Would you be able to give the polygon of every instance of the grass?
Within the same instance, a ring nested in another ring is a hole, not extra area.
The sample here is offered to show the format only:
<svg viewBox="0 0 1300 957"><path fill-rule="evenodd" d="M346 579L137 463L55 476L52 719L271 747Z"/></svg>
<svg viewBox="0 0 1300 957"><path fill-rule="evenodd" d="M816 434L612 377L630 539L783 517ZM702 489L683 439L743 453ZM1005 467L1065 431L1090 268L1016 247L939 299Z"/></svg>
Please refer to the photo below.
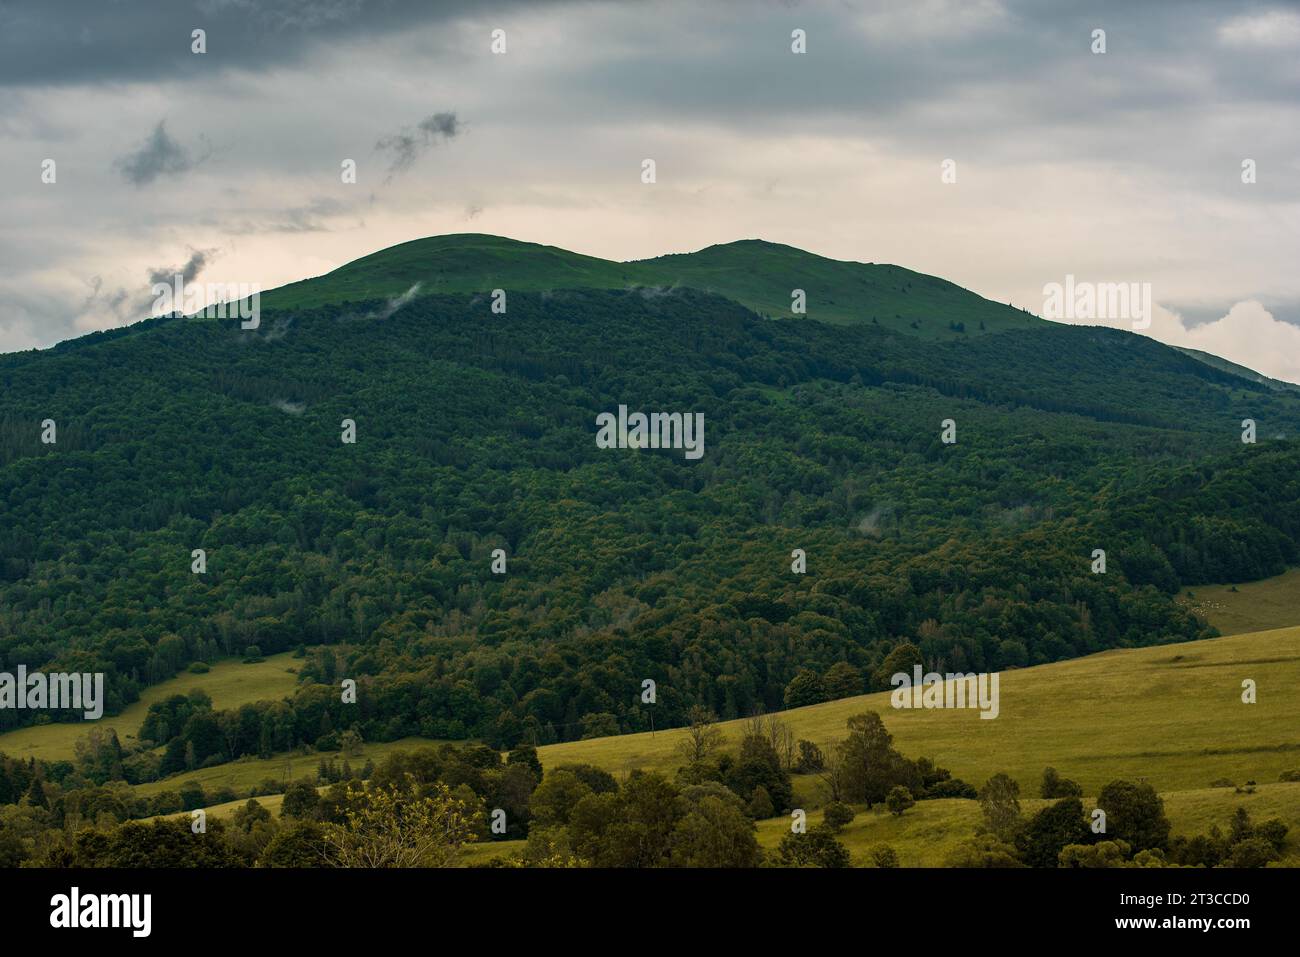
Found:
<svg viewBox="0 0 1300 957"><path fill-rule="evenodd" d="M93 728L116 730L123 746L133 745L151 704L176 694L185 694L199 687L210 695L216 709L238 708L244 704L264 700L278 700L291 694L297 683L297 665L290 652L268 657L261 662L246 664L236 658L215 663L205 675L186 672L143 691L139 700L127 706L119 715L92 722L69 722L32 726L0 734L0 752L15 758L33 758L49 761L74 759L75 743Z"/></svg>
<svg viewBox="0 0 1300 957"><path fill-rule="evenodd" d="M1216 779L1276 781L1280 772L1300 765L1300 627L1174 645L1110 651L1080 659L1007 672L1001 675L1001 716L985 721L973 710L893 710L887 693L866 695L783 712L797 737L823 744L843 736L846 718L867 709L880 713L902 753L912 758L925 755L977 786L998 770L1016 778L1024 793L1035 793L1044 767L1051 765L1093 793L1113 778L1148 779L1160 792L1208 787ZM680 762L675 751L685 732L677 730L557 744L538 749L544 766L586 761L618 774L637 767L669 771ZM1242 679L1258 682L1258 704L1241 703ZM734 748L744 722L732 721L721 726Z"/></svg>
<svg viewBox="0 0 1300 957"><path fill-rule="evenodd" d="M512 291L544 291L581 288L618 289L683 286L720 294L771 318L791 318L792 290L806 291L806 317L839 324L873 323L924 338L946 339L1042 324L1039 318L1000 303L992 302L949 282L896 266L832 260L781 244L750 240L717 245L692 253L621 263L580 255L559 248L481 234L453 234L410 241L369 255L319 277L290 284L262 295L262 305L269 309L305 308L330 303L400 296L419 283L419 294ZM956 331L949 323L964 323L964 331Z"/></svg>
<svg viewBox="0 0 1300 957"><path fill-rule="evenodd" d="M784 712L797 736L825 742L843 734L843 719L868 707L880 712L905 755L930 754L960 777L978 785L998 770L1007 770L1021 785L1023 811L1028 815L1049 803L1036 797L1041 770L1049 765L1081 783L1089 797L1115 778L1147 779L1160 791L1175 835L1206 833L1213 824L1226 831L1236 807L1245 807L1256 822L1279 816L1292 827L1283 863L1300 867L1300 783L1277 783L1281 771L1300 767L1300 698L1294 691L1300 678L1300 628L1293 627L1177 645L1107 652L1087 658L1003 674L1001 717L983 722L972 712L899 712L890 708L886 695L870 695ZM904 867L940 866L954 847L973 835L982 818L977 801L922 801L900 817L858 806L858 816L840 835L858 865L867 864L872 845L890 843ZM683 733L673 731L567 743L539 749L544 766L585 761L619 774L635 767L671 772L679 762L674 750ZM795 776L795 801L808 809L809 824L821 822L822 787L815 776ZM789 817L757 822L760 844L773 849L789 829ZM519 842L474 848L476 863L517 851ZM1251 676L1261 691L1258 705L1240 702L1240 679ZM1260 782L1252 794L1208 785L1219 778ZM723 724L733 747L742 722Z"/></svg>
<svg viewBox="0 0 1300 957"><path fill-rule="evenodd" d="M1208 585L1185 589L1178 600L1225 635L1240 634L1294 625L1300 617L1300 567L1275 577L1254 582L1235 585Z"/></svg>
<svg viewBox="0 0 1300 957"><path fill-rule="evenodd" d="M910 757L926 755L977 786L998 770L1015 777L1024 794L1036 794L1043 768L1051 765L1092 794L1114 778L1147 779L1162 793L1206 789L1219 778L1275 783L1282 772L1300 766L1300 627L1174 645L1111 651L1081 659L1002 673L1000 717L982 721L974 711L901 711L891 708L887 693L860 696L782 712L798 737L824 744L843 736L846 718L871 708L881 714L902 753ZM674 730L556 744L538 749L544 767L585 761L620 775L636 768L672 772L681 762L676 748L685 732ZM285 757L243 760L140 786L145 794L176 787L180 781L197 780L209 787L229 786L245 790L269 777L284 779ZM401 741L366 745L354 765L433 742L410 737ZM796 795L811 808L821 802L815 778L796 778ZM290 778L314 773L321 754L290 757ZM1257 681L1258 704L1241 703L1241 680ZM732 721L721 726L734 748L744 722Z"/></svg>
<svg viewBox="0 0 1300 957"><path fill-rule="evenodd" d="M284 754L265 759L249 757L199 770L173 775L165 779L136 786L137 793L149 796L167 790L179 790L184 783L198 782L208 793L227 786L242 794L269 778L286 783L304 777L315 778L321 760L332 760L341 765L345 757L340 753L312 752L307 754ZM347 757L348 762L359 771L368 760L378 764L387 754L444 743L428 739L411 737L389 742L363 744L356 755Z"/></svg>
<svg viewBox="0 0 1300 957"><path fill-rule="evenodd" d="M1002 673L1000 717L982 721L974 711L898 711L889 706L888 694L866 695L783 712L798 737L826 743L842 736L846 718L869 708L880 712L904 755L927 755L977 786L998 770L1006 771L1019 782L1026 815L1048 803L1035 797L1043 768L1050 766L1080 783L1089 797L1114 778L1148 779L1161 794L1176 835L1204 833L1214 824L1226 830L1236 806L1246 807L1256 821L1278 816L1292 826L1284 863L1300 866L1300 783L1277 783L1280 773L1300 765L1300 626L1174 645L1110 651L1082 659ZM900 817L864 808L840 836L858 865L867 864L872 845L887 842L905 867L940 866L955 846L973 835L982 818L977 801L922 801ZM670 773L680 762L675 746L685 735L678 730L565 743L538 749L544 766L586 761L618 774L638 767ZM234 762L139 787L146 795L196 780L209 790L225 786L245 791L268 777L288 779L314 774L321 754ZM816 776L795 776L795 801L808 810L809 824L819 823L824 794ZM463 863L476 865L520 850L523 842L511 841L470 846ZM365 746L352 764L433 743L412 738ZM788 817L757 822L760 844L773 849L790 827ZM1237 783L1260 782L1251 795L1209 784L1223 777ZM1257 682L1258 704L1241 703L1241 680ZM245 799L208 808L213 818L229 817ZM734 747L742 721L721 725ZM277 815L282 795L256 799Z"/></svg>

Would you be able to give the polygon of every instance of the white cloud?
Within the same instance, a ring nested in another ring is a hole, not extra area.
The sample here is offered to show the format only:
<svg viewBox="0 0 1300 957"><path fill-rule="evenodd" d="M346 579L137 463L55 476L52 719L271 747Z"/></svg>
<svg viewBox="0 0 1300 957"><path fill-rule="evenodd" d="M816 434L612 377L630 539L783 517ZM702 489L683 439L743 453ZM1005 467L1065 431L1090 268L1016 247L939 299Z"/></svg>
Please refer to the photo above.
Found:
<svg viewBox="0 0 1300 957"><path fill-rule="evenodd" d="M1244 15L1233 18L1222 25L1219 30L1220 39L1227 44L1234 46L1254 46L1278 48L1300 46L1300 13L1289 10L1274 10L1262 14Z"/></svg>
<svg viewBox="0 0 1300 957"><path fill-rule="evenodd" d="M1152 333L1154 337L1169 344L1199 349L1230 360L1274 378L1300 383L1300 327L1278 320L1257 300L1246 300L1233 305L1227 314L1214 321L1189 327L1181 316L1157 306L1154 311Z"/></svg>
<svg viewBox="0 0 1300 957"><path fill-rule="evenodd" d="M1244 300L1234 304L1224 316L1209 322L1191 324L1181 314L1154 304L1150 327L1140 332L1168 345L1194 349L1213 354L1273 378L1300 384L1300 327L1277 319L1257 300ZM1106 321L1080 321L1075 324L1108 326L1132 331L1132 322L1122 319Z"/></svg>

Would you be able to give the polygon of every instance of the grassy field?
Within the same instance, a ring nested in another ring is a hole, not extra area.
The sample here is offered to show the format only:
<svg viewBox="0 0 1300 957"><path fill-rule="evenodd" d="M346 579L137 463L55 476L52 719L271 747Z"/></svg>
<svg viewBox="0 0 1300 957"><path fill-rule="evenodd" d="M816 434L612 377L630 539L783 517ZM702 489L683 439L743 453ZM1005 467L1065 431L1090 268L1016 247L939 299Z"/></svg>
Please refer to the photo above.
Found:
<svg viewBox="0 0 1300 957"><path fill-rule="evenodd" d="M1205 788L1217 779L1277 781L1280 773L1300 765L1300 628L1289 628L1183 644L1107 652L1081 659L1002 673L1001 715L985 721L973 710L893 710L886 692L782 712L797 736L822 744L843 736L846 718L867 709L879 711L905 756L927 756L977 786L993 773L1005 770L1032 794L1045 766L1051 765L1092 792L1114 778L1148 779L1161 792ZM618 774L636 767L670 769L679 762L675 750L685 733L668 731L556 744L539 749L544 767L585 760ZM1248 678L1258 683L1258 704L1241 703L1242 681ZM744 722L736 721L722 725L734 746Z"/></svg>
<svg viewBox="0 0 1300 957"><path fill-rule="evenodd" d="M172 776L163 780L136 786L137 793L151 795L168 790L178 790L183 783L197 782L208 792L227 786L238 792L245 792L269 778L287 783L303 777L315 778L321 759L332 760L341 765L345 757L339 753L326 754L314 752L307 754L283 754L269 759L249 758ZM377 764L386 754L443 743L424 738L405 738L390 742L363 744L356 755L347 757L348 762L359 771L369 759Z"/></svg>
<svg viewBox="0 0 1300 957"><path fill-rule="evenodd" d="M976 711L896 711L885 693L869 695L783 712L798 737L825 744L843 735L845 719L868 708L880 712L905 756L928 755L977 787L996 771L1006 771L1020 783L1024 811L1031 812L1047 803L1035 797L1043 768L1049 765L1080 783L1089 797L1116 777L1150 781L1162 795L1176 834L1200 834L1216 824L1225 830L1236 806L1245 806L1256 820L1280 816L1293 827L1285 862L1300 865L1300 783L1277 783L1280 773L1300 765L1300 626L1174 645L1106 652L1083 659L1002 673L1000 717L982 721ZM955 845L972 835L981 815L976 801L921 801L899 819L879 808L861 812L841 835L857 863L866 863L873 844L890 843L904 866L939 866ZM619 775L638 767L670 772L681 762L675 749L684 733L671 731L564 743L539 749L544 767L587 761ZM240 761L140 787L149 794L193 780L211 789L226 785L243 791L267 778L286 779L285 758ZM817 824L824 795L816 776L795 776L795 798ZM412 738L366 746L352 764L436 742ZM501 842L470 848L467 865L517 851L521 842ZM759 822L759 840L766 847L775 847L790 825L785 817ZM314 774L321 755L292 756L287 778ZM1209 785L1225 777L1235 783L1259 782L1252 795ZM1241 703L1241 682L1248 677L1258 684L1258 704ZM227 816L244 803L243 799L207 809L216 819ZM734 747L743 722L726 722L722 727ZM257 799L278 815L280 795Z"/></svg>
<svg viewBox="0 0 1300 957"><path fill-rule="evenodd" d="M1292 569L1282 575L1260 581L1235 585L1220 585L1200 586L1184 590L1178 600L1226 635L1240 634L1300 624L1300 569Z"/></svg>
<svg viewBox="0 0 1300 957"><path fill-rule="evenodd" d="M798 737L825 744L842 736L847 717L868 709L879 711L905 756L928 756L977 786L998 770L1017 779L1024 794L1035 794L1044 767L1051 765L1092 793L1114 778L1146 779L1161 792L1205 790L1216 780L1276 782L1282 772L1300 766L1300 628L1289 628L1175 645L1111 651L1081 659L1002 673L1000 717L986 721L970 710L901 711L891 708L887 693L866 695L783 712ZM672 730L550 745L538 750L545 768L572 762L590 762L620 776L635 768L671 771L681 762L676 749L685 732ZM284 780L287 759L290 779L314 773L320 754L239 761L141 786L145 794L176 787L179 781L197 780L207 788L226 786L245 790L269 777ZM396 751L434 743L417 737L365 746L354 766ZM797 778L796 794L809 808L822 800L815 779ZM1258 704L1241 703L1241 682L1248 677L1258 684ZM734 747L744 722L732 721L721 726Z"/></svg>
<svg viewBox="0 0 1300 957"><path fill-rule="evenodd" d="M139 700L126 707L120 715L103 718L96 722L60 723L28 727L0 735L0 751L16 758L32 757L49 761L73 759L75 742L93 728L115 729L124 746L133 745L151 704L175 694L185 694L198 687L209 693L217 709L236 708L244 704L262 700L277 700L291 694L297 682L297 661L287 652L250 665L235 659L218 662L205 674L183 673L172 679L144 690Z"/></svg>

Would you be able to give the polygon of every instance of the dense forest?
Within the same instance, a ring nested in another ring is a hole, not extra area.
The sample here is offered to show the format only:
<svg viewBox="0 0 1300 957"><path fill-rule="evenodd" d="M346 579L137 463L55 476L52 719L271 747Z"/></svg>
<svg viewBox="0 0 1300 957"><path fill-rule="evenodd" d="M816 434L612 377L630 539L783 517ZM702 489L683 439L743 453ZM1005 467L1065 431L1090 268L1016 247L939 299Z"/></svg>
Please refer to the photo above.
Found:
<svg viewBox="0 0 1300 957"><path fill-rule="evenodd" d="M241 756L335 742L348 729L373 742L408 736L481 740L499 750L648 728L642 681L655 681L657 726L682 725L697 704L725 719L887 687L886 656L906 641L935 670L1004 670L1121 647L1194 639L1211 633L1171 598L1182 585L1260 579L1300 560L1300 402L1138 336L1107 329L1046 326L933 342L878 326L768 320L729 300L690 289L511 293L504 316L477 294L424 296L394 311L383 300L264 312L258 330L201 318L161 319L0 360L0 667L107 673L108 714L195 662L300 649L302 683L293 698L225 712L183 701L159 706L123 775L136 782ZM706 454L695 462L672 450L602 450L594 442L596 416L618 408L704 413ZM32 712L4 710L0 729L32 721ZM339 681L357 680L357 703L340 702ZM1243 419L1258 423L1258 443L1242 443ZM341 442L344 419L355 421L356 444ZM793 550L806 552L807 573L792 572ZM941 440L941 422L955 422L956 444ZM505 550L506 573L493 572L493 550ZM1094 572L1094 549L1106 551L1106 572ZM46 419L58 429L55 443L41 442ZM205 552L206 571L193 572L193 550Z"/></svg>

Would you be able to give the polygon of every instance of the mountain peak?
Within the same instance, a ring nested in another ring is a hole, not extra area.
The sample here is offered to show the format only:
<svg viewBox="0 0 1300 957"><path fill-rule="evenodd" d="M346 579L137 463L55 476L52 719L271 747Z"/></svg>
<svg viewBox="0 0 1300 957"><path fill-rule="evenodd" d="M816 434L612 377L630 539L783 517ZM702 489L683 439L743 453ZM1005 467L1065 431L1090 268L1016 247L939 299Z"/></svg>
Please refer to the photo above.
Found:
<svg viewBox="0 0 1300 957"><path fill-rule="evenodd" d="M775 319L798 316L836 324L871 324L926 338L952 338L1039 324L1041 320L1025 312L990 301L945 280L895 266L830 259L789 245L753 238L712 245L699 250L619 263L551 246L482 233L456 233L421 238L376 251L320 277L287 285L263 295L264 307L284 309L305 308L331 303L397 297L420 283L420 294L484 292L500 287L509 291L546 291L587 288L621 289L645 286L694 288L729 298L762 315ZM793 313L797 290L803 290L807 312Z"/></svg>

